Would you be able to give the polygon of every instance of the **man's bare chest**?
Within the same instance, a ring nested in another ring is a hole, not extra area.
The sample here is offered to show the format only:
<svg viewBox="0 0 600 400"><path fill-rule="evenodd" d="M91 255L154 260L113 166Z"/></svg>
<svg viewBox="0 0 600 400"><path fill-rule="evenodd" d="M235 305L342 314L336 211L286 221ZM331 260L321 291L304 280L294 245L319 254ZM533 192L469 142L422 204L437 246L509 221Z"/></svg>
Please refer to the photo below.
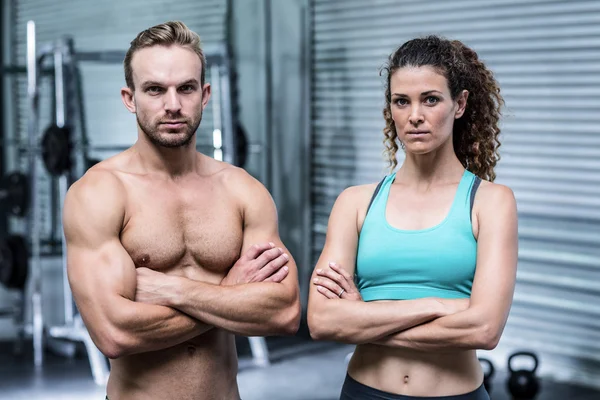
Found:
<svg viewBox="0 0 600 400"><path fill-rule="evenodd" d="M219 276L223 276L239 257L242 244L243 223L241 214L237 208L235 202L218 192L181 193L165 189L144 194L141 190L129 197L126 219L121 235L122 244L129 253L137 267L146 267L167 273L182 273L190 278L199 277L196 272Z"/></svg>

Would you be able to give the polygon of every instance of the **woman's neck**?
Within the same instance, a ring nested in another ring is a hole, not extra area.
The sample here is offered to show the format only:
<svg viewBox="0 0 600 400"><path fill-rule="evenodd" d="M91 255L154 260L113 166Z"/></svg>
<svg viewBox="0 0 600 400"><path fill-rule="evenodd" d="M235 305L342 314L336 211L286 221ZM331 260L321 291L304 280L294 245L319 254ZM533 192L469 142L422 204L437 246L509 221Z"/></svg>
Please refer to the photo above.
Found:
<svg viewBox="0 0 600 400"><path fill-rule="evenodd" d="M453 181L464 173L464 168L455 153L452 145L441 147L435 151L425 154L415 154L407 152L405 159L401 167L397 172L396 179L408 184L415 184L444 182Z"/></svg>

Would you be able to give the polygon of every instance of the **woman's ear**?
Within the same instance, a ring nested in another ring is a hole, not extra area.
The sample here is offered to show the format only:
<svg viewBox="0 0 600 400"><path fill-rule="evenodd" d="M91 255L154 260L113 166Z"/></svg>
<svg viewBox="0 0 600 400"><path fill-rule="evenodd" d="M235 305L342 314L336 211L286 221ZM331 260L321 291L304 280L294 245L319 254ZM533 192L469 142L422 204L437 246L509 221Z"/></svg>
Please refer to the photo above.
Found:
<svg viewBox="0 0 600 400"><path fill-rule="evenodd" d="M464 113L466 109L467 101L469 94L468 90L463 90L459 95L456 101L457 103L457 109L455 113L455 119L459 119Z"/></svg>

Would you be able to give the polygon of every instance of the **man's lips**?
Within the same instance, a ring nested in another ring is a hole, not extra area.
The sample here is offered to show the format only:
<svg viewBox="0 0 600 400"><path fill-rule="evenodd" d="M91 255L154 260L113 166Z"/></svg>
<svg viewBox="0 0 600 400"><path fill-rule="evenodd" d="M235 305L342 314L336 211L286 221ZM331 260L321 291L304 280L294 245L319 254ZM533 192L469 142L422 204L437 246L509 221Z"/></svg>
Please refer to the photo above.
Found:
<svg viewBox="0 0 600 400"><path fill-rule="evenodd" d="M164 121L166 122L161 122L161 125L163 125L169 128L177 128L181 127L185 125L185 121Z"/></svg>

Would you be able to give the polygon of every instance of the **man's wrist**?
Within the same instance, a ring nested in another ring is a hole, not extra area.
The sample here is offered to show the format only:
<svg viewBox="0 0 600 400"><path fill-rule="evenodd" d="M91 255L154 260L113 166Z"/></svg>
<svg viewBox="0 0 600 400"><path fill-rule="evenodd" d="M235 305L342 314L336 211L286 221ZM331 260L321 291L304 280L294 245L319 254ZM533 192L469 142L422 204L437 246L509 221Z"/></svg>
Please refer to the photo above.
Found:
<svg viewBox="0 0 600 400"><path fill-rule="evenodd" d="M184 299L184 294L189 280L183 277L175 276L168 276L168 282L166 282L167 290L169 294L165 299L167 303L165 306L177 308L183 305Z"/></svg>

